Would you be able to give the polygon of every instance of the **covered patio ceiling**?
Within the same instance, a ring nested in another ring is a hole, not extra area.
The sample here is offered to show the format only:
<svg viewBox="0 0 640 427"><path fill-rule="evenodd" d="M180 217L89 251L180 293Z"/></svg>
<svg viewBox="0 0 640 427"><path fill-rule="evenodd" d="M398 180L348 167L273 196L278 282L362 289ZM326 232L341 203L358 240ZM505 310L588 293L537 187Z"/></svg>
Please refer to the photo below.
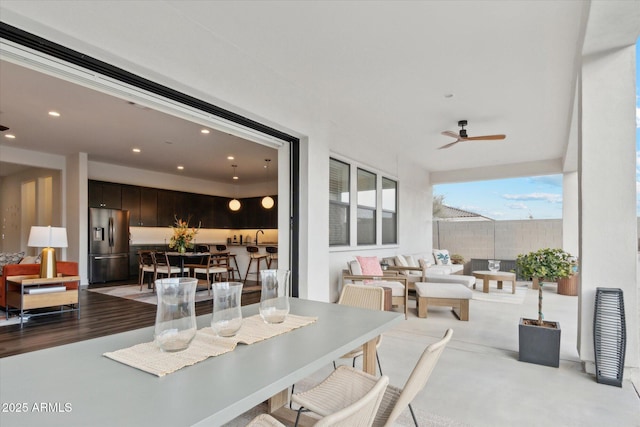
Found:
<svg viewBox="0 0 640 427"><path fill-rule="evenodd" d="M129 42L164 46L167 68L182 67L217 70L215 57L205 55L209 44L221 44L234 51L244 66L248 86L252 84L252 64L260 64L304 91L325 107L330 121L361 131L360 139L372 136L372 149L397 152L430 171L433 183L497 178L569 171L577 169L576 86L583 50L588 53L636 42L629 34L637 34L638 1L520 1L310 2L268 1L164 2L131 2L114 7L111 1L74 2L72 20L62 2L29 2L6 0L1 4L3 16L18 24L26 15L44 28L56 28L60 22L69 22L64 31L70 35L92 32L102 39L103 60L125 54ZM457 121L468 119L468 135L507 134L505 140L462 142L447 150L437 149L453 140L441 131L458 131ZM209 79L225 80L225 75L213 73L179 85L190 88L192 94L207 92ZM36 141L30 149L45 151L66 145L64 141ZM128 62L144 64L146 57L124 58ZM82 43L74 39L69 46L82 51ZM271 102L287 102L286 92ZM110 162L118 163L118 150L114 150ZM86 141L88 153L96 139ZM130 153L122 150L122 165ZM269 117L251 117L268 123ZM607 23L616 22L616 32ZM153 69L145 76L153 79ZM295 131L295 116L290 124ZM70 150L78 151L77 142Z"/></svg>

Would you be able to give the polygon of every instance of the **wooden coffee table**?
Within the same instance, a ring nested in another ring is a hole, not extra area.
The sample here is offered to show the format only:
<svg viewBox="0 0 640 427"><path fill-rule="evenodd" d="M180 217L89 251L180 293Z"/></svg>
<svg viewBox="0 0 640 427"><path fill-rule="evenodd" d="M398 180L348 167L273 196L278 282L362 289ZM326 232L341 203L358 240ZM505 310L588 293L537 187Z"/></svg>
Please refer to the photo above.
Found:
<svg viewBox="0 0 640 427"><path fill-rule="evenodd" d="M473 271L472 274L478 279L483 280L483 293L489 293L489 283L491 279L497 281L498 289L502 289L503 285L503 281L512 281L512 294L515 294L516 288L516 277L515 273L496 271L497 272L487 271ZM474 290L476 285L474 283Z"/></svg>

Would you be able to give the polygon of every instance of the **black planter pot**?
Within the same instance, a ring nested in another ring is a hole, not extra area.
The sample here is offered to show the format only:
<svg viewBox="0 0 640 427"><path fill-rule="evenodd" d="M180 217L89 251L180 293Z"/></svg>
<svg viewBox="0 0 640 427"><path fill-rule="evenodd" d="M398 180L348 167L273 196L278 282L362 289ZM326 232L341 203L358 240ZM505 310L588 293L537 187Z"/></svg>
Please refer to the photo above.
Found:
<svg viewBox="0 0 640 427"><path fill-rule="evenodd" d="M545 322L555 324L556 328L539 326L534 324L525 324L525 321L533 321L530 319L521 318L519 326L519 361L533 363L553 367L559 367L561 330L558 322Z"/></svg>

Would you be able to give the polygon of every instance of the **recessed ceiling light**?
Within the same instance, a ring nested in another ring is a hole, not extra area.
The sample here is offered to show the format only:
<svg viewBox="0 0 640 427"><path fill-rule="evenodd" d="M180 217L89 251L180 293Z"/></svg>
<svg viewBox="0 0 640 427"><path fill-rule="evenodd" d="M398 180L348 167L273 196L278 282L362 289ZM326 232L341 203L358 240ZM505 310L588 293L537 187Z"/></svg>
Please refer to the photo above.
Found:
<svg viewBox="0 0 640 427"><path fill-rule="evenodd" d="M235 159L234 156L228 156L227 159L230 160L234 160Z"/></svg>
<svg viewBox="0 0 640 427"><path fill-rule="evenodd" d="M56 111L50 111L47 113L51 116L56 117L60 117L60 113Z"/></svg>
<svg viewBox="0 0 640 427"><path fill-rule="evenodd" d="M12 139L16 139L16 136L12 134L7 134L6 133L5 138Z"/></svg>
<svg viewBox="0 0 640 427"><path fill-rule="evenodd" d="M180 165L176 167L178 168L176 169L180 170L184 170L184 166Z"/></svg>
<svg viewBox="0 0 640 427"><path fill-rule="evenodd" d="M204 134L208 134L211 132L207 129L201 129L201 133Z"/></svg>
<svg viewBox="0 0 640 427"><path fill-rule="evenodd" d="M140 153L141 151L141 149L137 148L133 148L132 151L136 153Z"/></svg>

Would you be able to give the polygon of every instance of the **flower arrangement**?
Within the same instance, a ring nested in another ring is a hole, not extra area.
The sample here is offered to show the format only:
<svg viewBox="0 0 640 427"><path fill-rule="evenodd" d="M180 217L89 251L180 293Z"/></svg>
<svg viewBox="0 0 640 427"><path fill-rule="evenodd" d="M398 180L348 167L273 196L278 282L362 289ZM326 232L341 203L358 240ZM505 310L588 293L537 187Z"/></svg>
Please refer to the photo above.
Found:
<svg viewBox="0 0 640 427"><path fill-rule="evenodd" d="M194 248L194 240L199 228L189 227L189 219L186 221L175 217L175 225L169 227L173 230L173 234L170 239L169 246L171 248L175 248L179 252L185 252L187 248Z"/></svg>

